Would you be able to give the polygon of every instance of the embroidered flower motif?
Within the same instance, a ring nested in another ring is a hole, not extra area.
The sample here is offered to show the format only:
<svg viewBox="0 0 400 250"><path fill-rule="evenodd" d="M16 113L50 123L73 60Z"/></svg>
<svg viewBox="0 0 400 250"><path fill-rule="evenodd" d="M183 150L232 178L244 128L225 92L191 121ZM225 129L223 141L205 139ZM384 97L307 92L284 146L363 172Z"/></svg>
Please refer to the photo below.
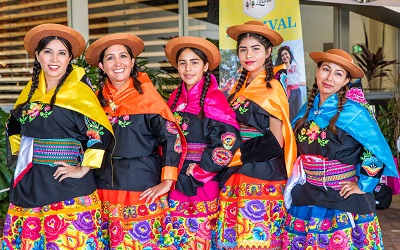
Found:
<svg viewBox="0 0 400 250"><path fill-rule="evenodd" d="M100 135L104 135L103 128L100 124L93 120L87 117L85 117L85 122L88 129L86 133L89 139L87 143L88 148L89 147L97 143L101 142L100 137Z"/></svg>
<svg viewBox="0 0 400 250"><path fill-rule="evenodd" d="M236 137L234 133L228 132L221 135L221 140L225 149L230 150L232 148L236 141Z"/></svg>
<svg viewBox="0 0 400 250"><path fill-rule="evenodd" d="M262 192L261 184L251 183L247 185L246 194L249 196L259 196L263 193Z"/></svg>
<svg viewBox="0 0 400 250"><path fill-rule="evenodd" d="M111 247L114 248L118 246L122 241L123 243L124 235L121 223L120 221L112 221L109 228L110 237Z"/></svg>
<svg viewBox="0 0 400 250"><path fill-rule="evenodd" d="M237 212L238 214L237 205L239 205L235 202L233 202L225 208L225 222L228 227L232 227L236 225L237 221Z"/></svg>
<svg viewBox="0 0 400 250"><path fill-rule="evenodd" d="M186 225L189 229L189 231L193 233L194 233L195 231L196 233L199 228L199 224L197 220L197 218L187 218L186 221Z"/></svg>
<svg viewBox="0 0 400 250"><path fill-rule="evenodd" d="M259 227L254 227L252 231L253 233L253 237L255 240L266 241L268 240L268 236L267 231L264 230L263 227L257 226Z"/></svg>
<svg viewBox="0 0 400 250"><path fill-rule="evenodd" d="M341 230L334 232L329 242L328 250L342 249L345 250L349 249L348 242L349 240L345 232Z"/></svg>
<svg viewBox="0 0 400 250"><path fill-rule="evenodd" d="M264 217L264 215L266 212L266 208L262 201L256 200L250 200L245 203L245 207L240 209L244 217L248 219L252 222L262 222Z"/></svg>
<svg viewBox="0 0 400 250"><path fill-rule="evenodd" d="M229 106L231 106L233 110L237 110L240 106L242 104L241 97L239 97Z"/></svg>
<svg viewBox="0 0 400 250"><path fill-rule="evenodd" d="M354 245L359 249L360 249L365 246L364 241L366 237L366 236L363 229L358 225L357 225L353 228L352 232L352 236Z"/></svg>
<svg viewBox="0 0 400 250"><path fill-rule="evenodd" d="M45 236L47 240L51 241L56 240L59 236L59 235L64 233L66 230L68 226L65 222L64 219L60 219L58 215L51 215L44 218L44 226Z"/></svg>
<svg viewBox="0 0 400 250"><path fill-rule="evenodd" d="M318 246L319 246L324 249L325 248L327 248L329 244L329 238L327 234L319 234L318 237Z"/></svg>
<svg viewBox="0 0 400 250"><path fill-rule="evenodd" d="M245 102L242 107L241 105L239 108L240 115L241 114L243 114L247 112L248 110L247 106L248 107L250 103L249 101Z"/></svg>
<svg viewBox="0 0 400 250"><path fill-rule="evenodd" d="M321 231L327 231L331 229L332 224L330 220L328 219L324 219L321 224L321 228L320 226Z"/></svg>
<svg viewBox="0 0 400 250"><path fill-rule="evenodd" d="M291 246L292 249L304 249L304 247L306 244L306 237L304 236L295 236L293 239Z"/></svg>
<svg viewBox="0 0 400 250"><path fill-rule="evenodd" d="M85 233L85 234L89 234L93 232L95 227L95 223L94 222L91 213L88 211L84 211L86 212L79 213L78 216L77 220L73 221L72 223L78 231L81 231Z"/></svg>
<svg viewBox="0 0 400 250"><path fill-rule="evenodd" d="M50 111L51 108L50 105L45 105L43 109L40 113L40 116L44 117L42 118L47 118L51 115L53 111Z"/></svg>
<svg viewBox="0 0 400 250"><path fill-rule="evenodd" d="M215 164L222 166L229 164L233 156L232 153L224 148L218 147L219 148L215 148L212 153L212 158Z"/></svg>
<svg viewBox="0 0 400 250"><path fill-rule="evenodd" d="M236 232L234 228L226 228L224 232L224 237L227 241L231 243L236 242Z"/></svg>
<svg viewBox="0 0 400 250"><path fill-rule="evenodd" d="M30 122L35 119L39 115L43 117L43 118L47 118L51 115L53 111L50 111L51 108L50 105L41 103L42 102L33 102L35 103L30 103L29 108L28 110L22 112L22 116L19 120L23 125L29 117L29 122Z"/></svg>
<svg viewBox="0 0 400 250"><path fill-rule="evenodd" d="M367 103L367 100L365 99L364 92L359 88L352 88L348 90L346 94L346 98L347 98L356 102L361 103Z"/></svg>
<svg viewBox="0 0 400 250"><path fill-rule="evenodd" d="M148 221L140 221L134 225L134 227L132 230L128 231L129 235L131 235L132 238L139 241L142 244L150 240L151 227Z"/></svg>
<svg viewBox="0 0 400 250"><path fill-rule="evenodd" d="M128 126L131 122L130 120L129 122L130 116L128 115L124 115L123 117L122 115L122 120L119 120L118 118L118 125L119 125L124 128Z"/></svg>
<svg viewBox="0 0 400 250"><path fill-rule="evenodd" d="M326 131L321 131L318 125L313 121L312 121L309 126L309 129L302 128L300 132L297 137L297 138L299 142L304 142L308 137L308 144L310 144L316 141L322 146L326 146L328 144L329 140L325 140L327 136Z"/></svg>
<svg viewBox="0 0 400 250"><path fill-rule="evenodd" d="M172 134L178 134L178 130L176 124L172 122L168 121L166 121L166 127L168 132Z"/></svg>
<svg viewBox="0 0 400 250"><path fill-rule="evenodd" d="M365 151L360 159L363 160L362 165L362 169L370 176L376 176L383 167L383 162L382 162L372 154L369 150L365 149L364 148Z"/></svg>
<svg viewBox="0 0 400 250"><path fill-rule="evenodd" d="M60 249L56 243L52 242L48 242L47 244L46 242L46 248L44 249L49 250L60 250Z"/></svg>
<svg viewBox="0 0 400 250"><path fill-rule="evenodd" d="M185 137L189 132L185 130L189 129L188 128L189 118L180 116L179 113L175 112L173 113L175 114L173 114L177 123L181 126L182 132Z"/></svg>
<svg viewBox="0 0 400 250"><path fill-rule="evenodd" d="M116 116L107 116L108 119L111 124L112 125L113 125L117 123L118 123L118 117Z"/></svg>
<svg viewBox="0 0 400 250"><path fill-rule="evenodd" d="M181 153L182 152L181 139L179 135L180 134L177 134L177 138L174 144L174 151L178 153Z"/></svg>
<svg viewBox="0 0 400 250"><path fill-rule="evenodd" d="M186 103L182 103L176 107L175 111L178 112L183 111L187 105Z"/></svg>
<svg viewBox="0 0 400 250"><path fill-rule="evenodd" d="M22 235L25 239L26 238L33 240L33 241L39 239L40 237L41 226L41 222L39 218L35 217L29 217L23 222L22 231ZM46 220L45 222L45 227L46 225Z"/></svg>

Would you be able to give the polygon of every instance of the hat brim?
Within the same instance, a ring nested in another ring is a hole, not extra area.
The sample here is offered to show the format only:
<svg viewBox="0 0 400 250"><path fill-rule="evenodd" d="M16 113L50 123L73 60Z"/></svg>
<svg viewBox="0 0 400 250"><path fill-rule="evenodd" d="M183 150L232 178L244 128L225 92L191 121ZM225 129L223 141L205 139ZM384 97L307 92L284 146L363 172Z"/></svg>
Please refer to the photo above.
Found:
<svg viewBox="0 0 400 250"><path fill-rule="evenodd" d="M267 38L271 41L272 45L275 46L280 45L284 40L282 36L277 32L265 26L250 24L243 24L241 25L237 25L229 27L226 32L227 32L228 36L237 41L240 34L247 33L255 33L263 36Z"/></svg>
<svg viewBox="0 0 400 250"><path fill-rule="evenodd" d="M97 66L100 61L100 55L102 51L113 45L119 44L128 46L131 50L135 59L144 49L144 42L138 37L134 35L125 33L115 33L117 34L112 34L101 38L90 44L85 53L85 58L88 63L93 66Z"/></svg>
<svg viewBox="0 0 400 250"><path fill-rule="evenodd" d="M170 40L166 45L165 50L165 54L167 58L173 67L177 68L176 56L179 50L183 48L195 48L200 50L206 54L209 64L209 69L212 70L216 68L220 64L221 58L219 50L213 43L203 38L198 37L186 36L180 36L182 37L177 37Z"/></svg>
<svg viewBox="0 0 400 250"><path fill-rule="evenodd" d="M340 56L324 52L311 52L309 55L315 63L324 62L329 62L334 63L342 67L347 70L352 78L363 78L364 76L364 72L356 65Z"/></svg>
<svg viewBox="0 0 400 250"><path fill-rule="evenodd" d="M80 56L84 51L86 47L86 42L82 35L77 31L65 25L49 23L50 24L44 24L36 26L27 33L24 38L24 48L31 56L35 56L35 49L37 48L38 44L42 39L46 37L53 36L61 37L67 40L71 44L72 50L73 58Z"/></svg>

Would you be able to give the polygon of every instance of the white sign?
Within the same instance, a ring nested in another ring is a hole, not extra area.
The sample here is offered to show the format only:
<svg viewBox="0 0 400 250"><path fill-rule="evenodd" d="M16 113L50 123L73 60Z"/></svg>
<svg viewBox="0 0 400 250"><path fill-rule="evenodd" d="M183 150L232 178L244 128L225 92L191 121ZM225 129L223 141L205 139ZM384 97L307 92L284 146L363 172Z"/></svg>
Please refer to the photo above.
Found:
<svg viewBox="0 0 400 250"><path fill-rule="evenodd" d="M244 12L247 16L248 15L257 19L259 19L266 15L275 8L275 0L243 0L243 6Z"/></svg>

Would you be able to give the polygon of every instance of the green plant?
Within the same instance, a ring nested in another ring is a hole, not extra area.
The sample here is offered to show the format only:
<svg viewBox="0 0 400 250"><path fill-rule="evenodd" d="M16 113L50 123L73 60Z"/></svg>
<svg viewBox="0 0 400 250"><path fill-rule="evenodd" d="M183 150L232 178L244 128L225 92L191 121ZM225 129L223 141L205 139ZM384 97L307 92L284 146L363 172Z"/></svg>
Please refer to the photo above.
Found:
<svg viewBox="0 0 400 250"><path fill-rule="evenodd" d="M390 99L385 107L379 104L379 113L377 116L377 121L382 132L388 142L394 156L399 158L399 154L396 143L400 135L400 76L399 74L395 80L396 84L395 88L393 92L393 98Z"/></svg>
<svg viewBox="0 0 400 250"><path fill-rule="evenodd" d="M161 69L153 69L146 66L149 62L148 58L142 57L138 57L136 62L141 72L146 72L149 76L152 81L152 82L162 97L166 100L168 99L170 94L173 90L173 89L177 87L178 81L178 79L174 78L172 75L165 71Z"/></svg>
<svg viewBox="0 0 400 250"><path fill-rule="evenodd" d="M358 65L364 73L367 80L368 86L370 89L372 80L379 77L388 77L391 69L387 68L388 66L398 64L398 60L385 60L385 56L384 56L382 51L382 47L379 47L375 53L371 52L368 47L362 44L358 44L362 50L362 54L357 54L353 53Z"/></svg>
<svg viewBox="0 0 400 250"><path fill-rule="evenodd" d="M85 59L85 53L87 48L86 48L83 54L79 56L79 57L75 59L74 64L81 67L85 69L87 77L88 77L95 90L98 88L97 84L99 79L98 70L97 72L97 67L91 66Z"/></svg>
<svg viewBox="0 0 400 250"><path fill-rule="evenodd" d="M9 116L10 115L0 108L0 190L4 190L9 188L11 180L13 176L13 171L7 168L6 142L6 130L5 123ZM7 191L0 193L0 217L3 218L7 211L9 202L8 197L8 192Z"/></svg>

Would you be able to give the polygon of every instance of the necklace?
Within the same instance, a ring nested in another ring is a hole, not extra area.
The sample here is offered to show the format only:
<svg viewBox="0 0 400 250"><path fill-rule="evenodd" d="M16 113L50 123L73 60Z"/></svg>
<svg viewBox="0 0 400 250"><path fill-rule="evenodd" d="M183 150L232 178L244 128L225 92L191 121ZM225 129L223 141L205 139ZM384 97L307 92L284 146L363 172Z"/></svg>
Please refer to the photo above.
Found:
<svg viewBox="0 0 400 250"><path fill-rule="evenodd" d="M109 107L115 112L117 108L117 106L114 102L113 100L109 100Z"/></svg>

